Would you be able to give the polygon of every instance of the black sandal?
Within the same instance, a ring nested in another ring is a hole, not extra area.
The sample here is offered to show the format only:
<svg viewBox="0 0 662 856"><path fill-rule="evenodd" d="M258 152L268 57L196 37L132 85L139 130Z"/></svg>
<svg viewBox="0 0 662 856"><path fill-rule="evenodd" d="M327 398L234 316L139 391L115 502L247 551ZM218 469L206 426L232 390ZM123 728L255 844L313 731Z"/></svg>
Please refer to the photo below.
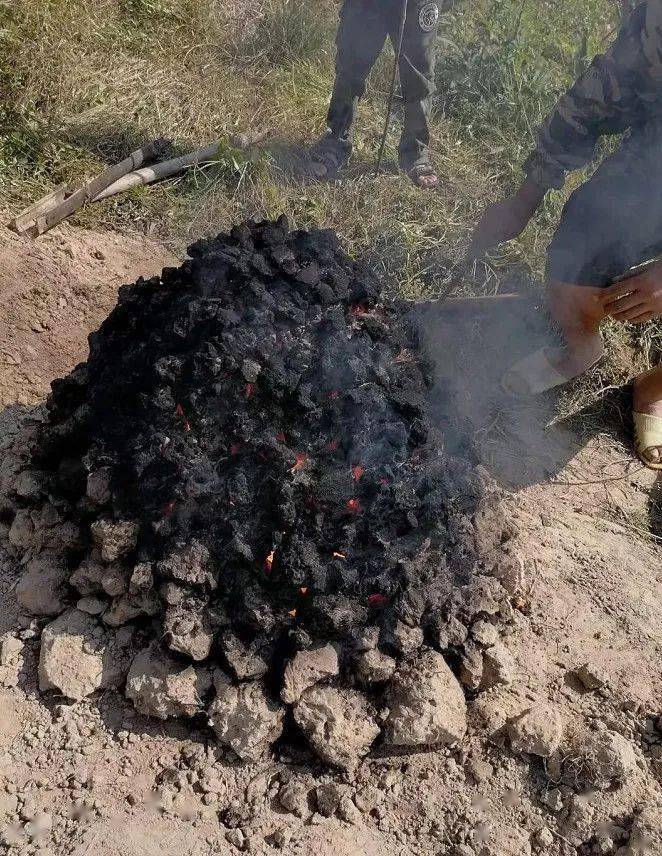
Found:
<svg viewBox="0 0 662 856"><path fill-rule="evenodd" d="M438 187L439 183L439 179L435 169L430 162L426 160L415 164L405 170L414 185L422 189L434 189ZM428 182L422 183L421 179L426 177L432 179Z"/></svg>
<svg viewBox="0 0 662 856"><path fill-rule="evenodd" d="M352 150L352 144L347 140L343 140L328 132L311 149L310 156L314 172L318 179L331 181L335 179L342 168L348 163Z"/></svg>

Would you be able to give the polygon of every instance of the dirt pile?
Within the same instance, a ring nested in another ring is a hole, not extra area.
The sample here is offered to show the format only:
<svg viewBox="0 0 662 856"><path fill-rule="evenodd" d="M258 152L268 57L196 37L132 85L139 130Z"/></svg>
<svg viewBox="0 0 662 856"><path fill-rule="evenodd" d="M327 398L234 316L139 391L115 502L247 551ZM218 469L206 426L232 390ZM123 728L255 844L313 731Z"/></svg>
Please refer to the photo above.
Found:
<svg viewBox="0 0 662 856"><path fill-rule="evenodd" d="M229 234L193 245L183 266L121 290L118 306L90 340L90 359L54 385L44 425L25 429L0 469L0 514L9 542L26 567L16 595L26 611L52 622L43 630L39 671L40 686L77 700L102 689L123 687L139 712L158 717L206 718L220 742L245 760L256 759L293 724L322 760L349 769L380 739L396 747L447 744L461 739L466 729L466 703L456 675L470 692L512 681L513 663L499 636L499 619L510 612L520 569L501 551L510 534L481 471L445 453L443 431L428 422L425 398L433 376L414 328L405 321L404 304L384 298L374 275L345 256L332 232L293 232L281 221L238 226Z"/></svg>

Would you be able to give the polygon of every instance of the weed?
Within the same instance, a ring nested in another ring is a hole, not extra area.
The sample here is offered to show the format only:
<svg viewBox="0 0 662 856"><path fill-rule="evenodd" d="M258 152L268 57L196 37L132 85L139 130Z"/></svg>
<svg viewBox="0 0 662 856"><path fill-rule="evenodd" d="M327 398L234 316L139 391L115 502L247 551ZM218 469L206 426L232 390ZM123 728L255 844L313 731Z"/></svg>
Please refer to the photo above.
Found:
<svg viewBox="0 0 662 856"><path fill-rule="evenodd" d="M312 3L307 0L267 0L264 6L263 12L250 36L242 43L243 55L260 62L286 66L295 65L318 60L322 57L328 57L333 43L333 18L328 5L320 2Z"/></svg>

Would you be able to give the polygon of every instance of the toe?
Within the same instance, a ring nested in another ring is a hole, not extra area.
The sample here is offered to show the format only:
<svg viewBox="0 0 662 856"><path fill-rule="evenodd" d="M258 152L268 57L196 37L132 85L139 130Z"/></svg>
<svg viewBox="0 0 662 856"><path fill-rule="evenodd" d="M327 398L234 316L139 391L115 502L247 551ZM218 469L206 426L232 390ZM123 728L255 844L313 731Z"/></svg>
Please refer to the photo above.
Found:
<svg viewBox="0 0 662 856"><path fill-rule="evenodd" d="M659 464L662 460L662 447L656 446L643 450L643 456L648 461L653 464Z"/></svg>
<svg viewBox="0 0 662 856"><path fill-rule="evenodd" d="M437 186L438 182L438 178L434 175L424 175L419 178L419 186L425 189L431 189Z"/></svg>

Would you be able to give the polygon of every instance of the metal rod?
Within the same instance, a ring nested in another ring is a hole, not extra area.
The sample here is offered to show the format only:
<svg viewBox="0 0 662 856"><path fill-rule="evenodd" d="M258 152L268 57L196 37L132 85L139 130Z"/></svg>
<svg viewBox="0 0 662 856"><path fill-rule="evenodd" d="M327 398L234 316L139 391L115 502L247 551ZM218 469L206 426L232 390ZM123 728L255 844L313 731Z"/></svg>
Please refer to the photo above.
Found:
<svg viewBox="0 0 662 856"><path fill-rule="evenodd" d="M392 75L384 129L382 137L375 170L375 178L380 174L381 167L386 143L389 129L397 76L402 50L407 14L407 8L408 0L403 0L398 40Z"/></svg>

